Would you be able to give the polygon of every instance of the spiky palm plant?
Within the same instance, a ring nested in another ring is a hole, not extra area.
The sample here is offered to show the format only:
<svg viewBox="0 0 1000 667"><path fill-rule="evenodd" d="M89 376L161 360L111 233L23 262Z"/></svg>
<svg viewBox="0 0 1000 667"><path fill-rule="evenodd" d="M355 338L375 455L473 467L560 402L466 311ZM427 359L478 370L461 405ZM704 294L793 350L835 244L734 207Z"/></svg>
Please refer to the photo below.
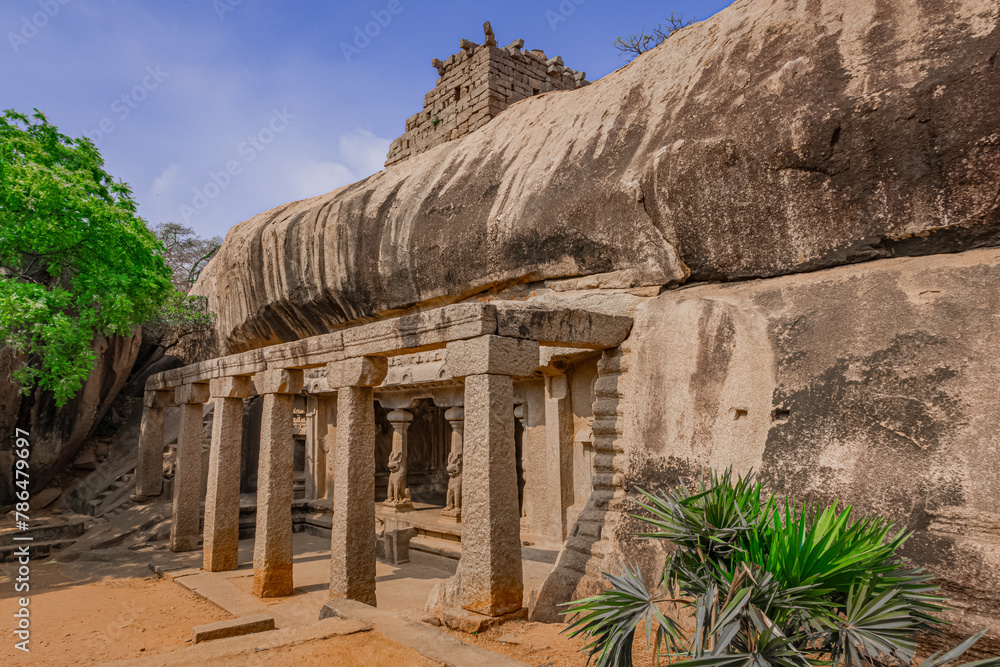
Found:
<svg viewBox="0 0 1000 667"><path fill-rule="evenodd" d="M604 574L611 586L603 593L567 604L572 621L565 632L571 636L585 635L590 639L585 648L598 667L632 666L633 637L641 626L658 664L662 653L668 663L682 658L686 667L790 667L910 664L915 654L917 632L937 632L942 622L936 615L944 609L941 591L921 568L906 568L898 551L909 535L881 517L851 521L851 507L797 507L763 496L762 485L752 474L737 478L728 470L701 481L695 490L684 486L655 495L642 491L644 515L633 515L653 528L636 537L669 540L676 546L654 591L647 587L638 571L626 568L622 575ZM982 631L950 651L932 655L919 667L944 667L962 656L986 631ZM691 637L661 609L666 602L686 606L696 623ZM1000 667L1000 657L966 663L965 667Z"/></svg>

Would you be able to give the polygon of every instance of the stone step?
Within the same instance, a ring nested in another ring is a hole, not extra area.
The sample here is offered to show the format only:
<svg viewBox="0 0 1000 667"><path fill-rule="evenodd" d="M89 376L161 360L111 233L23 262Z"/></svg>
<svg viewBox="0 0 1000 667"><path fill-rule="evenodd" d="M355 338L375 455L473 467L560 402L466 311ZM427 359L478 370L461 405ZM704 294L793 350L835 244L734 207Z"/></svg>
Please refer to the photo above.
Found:
<svg viewBox="0 0 1000 667"><path fill-rule="evenodd" d="M461 555L461 543L450 540L427 536L418 532L409 542L409 547L412 553L414 550L458 561Z"/></svg>
<svg viewBox="0 0 1000 667"><path fill-rule="evenodd" d="M31 536L34 542L43 542L68 538L75 538L83 534L85 527L85 518L78 515L73 515L69 517L60 517L46 520L23 531L11 528L0 531L0 547L24 543L13 540L15 536Z"/></svg>
<svg viewBox="0 0 1000 667"><path fill-rule="evenodd" d="M90 503L94 516L101 516L121 506L129 500L129 496L134 488L134 482L122 480L107 492Z"/></svg>
<svg viewBox="0 0 1000 667"><path fill-rule="evenodd" d="M21 544L8 545L0 546L0 562L9 562L17 559L23 545L28 545L29 551L29 559L34 560L46 556L57 550L73 544L77 538L64 538L60 539L37 542L25 542Z"/></svg>

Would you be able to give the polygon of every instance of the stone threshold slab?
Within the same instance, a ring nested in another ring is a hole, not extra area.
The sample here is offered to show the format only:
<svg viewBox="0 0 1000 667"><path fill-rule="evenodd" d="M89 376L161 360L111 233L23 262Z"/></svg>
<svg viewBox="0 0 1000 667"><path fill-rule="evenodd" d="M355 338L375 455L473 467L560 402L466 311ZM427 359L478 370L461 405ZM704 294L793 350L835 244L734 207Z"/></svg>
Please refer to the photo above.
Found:
<svg viewBox="0 0 1000 667"><path fill-rule="evenodd" d="M273 617L267 614L256 614L249 616L229 619L207 624L198 625L193 628L193 641L196 645L202 642L268 631L275 629L275 622Z"/></svg>
<svg viewBox="0 0 1000 667"><path fill-rule="evenodd" d="M263 633L220 639L184 648L174 652L144 657L139 659L109 663L121 667L142 667L209 664L216 660L245 654L249 656L260 651L292 646L312 641L353 634L371 630L371 626L361 621L337 618L330 618L308 626L274 630Z"/></svg>
<svg viewBox="0 0 1000 667"><path fill-rule="evenodd" d="M241 589L219 573L206 572L202 570L181 571L173 576L173 580L196 594L237 617L249 616L268 612L268 606L257 598Z"/></svg>
<svg viewBox="0 0 1000 667"><path fill-rule="evenodd" d="M428 659L459 667L480 667L485 664L494 667L528 667L525 663L482 648L466 644L438 629L353 600L337 600L328 602L322 608L320 614L321 621L337 618L365 623L389 639L412 649Z"/></svg>

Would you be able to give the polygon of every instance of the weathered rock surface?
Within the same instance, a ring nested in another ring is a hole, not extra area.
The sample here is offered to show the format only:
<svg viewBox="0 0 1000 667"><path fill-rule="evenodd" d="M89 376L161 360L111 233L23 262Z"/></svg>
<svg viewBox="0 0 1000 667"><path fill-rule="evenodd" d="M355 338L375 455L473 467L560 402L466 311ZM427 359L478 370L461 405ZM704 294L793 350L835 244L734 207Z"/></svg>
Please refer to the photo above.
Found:
<svg viewBox="0 0 1000 667"><path fill-rule="evenodd" d="M138 330L132 336L116 336L96 341L94 347L97 357L94 367L83 387L74 398L61 408L56 406L51 393L37 390L29 397L21 397L8 375L11 361L5 358L0 387L0 428L5 435L0 453L0 507L13 503L13 483L9 478L12 468L12 436L15 425L30 432L30 477L33 487L40 491L53 475L74 459L83 443L103 417L126 382L138 354L142 335Z"/></svg>
<svg viewBox="0 0 1000 667"><path fill-rule="evenodd" d="M543 94L515 104L483 128L334 193L272 209L235 227L196 287L217 314L223 348L234 352L321 333L342 323L420 304L457 300L502 284L587 276L593 288L667 284L693 277L731 279L780 275L878 257L930 253L998 243L998 183L1000 179L1000 34L997 3L987 0L957 0L946 4L895 0L875 4L841 0L797 1L741 0L709 19L677 33L663 45L584 89Z"/></svg>
<svg viewBox="0 0 1000 667"><path fill-rule="evenodd" d="M709 468L760 471L773 490L801 501L840 499L862 513L888 516L915 533L906 546L906 554L932 570L951 597L959 632L994 627L1000 604L1000 438L1000 290L1000 249L984 249L949 255L894 259L800 275L736 284L706 285L666 292L636 308L625 400L621 406L624 454L615 468L622 470L624 490L656 489ZM629 537L639 527L627 520L614 529L614 545L603 567L639 560L654 572L664 554ZM1000 636L992 635L993 648L1000 648Z"/></svg>

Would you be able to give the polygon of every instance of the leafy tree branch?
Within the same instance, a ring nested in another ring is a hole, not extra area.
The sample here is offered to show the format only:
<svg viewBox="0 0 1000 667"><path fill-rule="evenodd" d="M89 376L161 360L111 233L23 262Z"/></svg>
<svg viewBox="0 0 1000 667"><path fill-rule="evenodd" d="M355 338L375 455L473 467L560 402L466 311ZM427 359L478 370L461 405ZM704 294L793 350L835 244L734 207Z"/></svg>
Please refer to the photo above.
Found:
<svg viewBox="0 0 1000 667"><path fill-rule="evenodd" d="M91 344L96 335L127 334L142 323L156 317L171 288L171 273L162 256L163 247L139 216L129 187L105 173L103 158L89 139L64 136L39 110L29 116L9 109L0 116L0 346L28 360L12 376L25 394L36 386L53 392L57 404L63 405L80 390L96 359Z"/></svg>

